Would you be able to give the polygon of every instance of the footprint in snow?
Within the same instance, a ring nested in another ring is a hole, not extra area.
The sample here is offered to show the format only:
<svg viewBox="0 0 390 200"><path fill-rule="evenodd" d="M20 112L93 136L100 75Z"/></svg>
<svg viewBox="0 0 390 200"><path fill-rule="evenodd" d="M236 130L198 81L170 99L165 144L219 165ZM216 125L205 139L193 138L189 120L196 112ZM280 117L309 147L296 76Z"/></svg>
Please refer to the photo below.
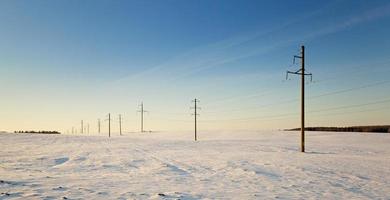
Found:
<svg viewBox="0 0 390 200"><path fill-rule="evenodd" d="M165 200L172 199L176 199L174 200L181 199L192 200L199 199L203 199L199 196L197 196L195 197L189 194L182 193L178 192L168 192L166 193L159 193L153 196L152 195L152 199L157 199L155 198L162 199L167 199Z"/></svg>
<svg viewBox="0 0 390 200"><path fill-rule="evenodd" d="M67 157L61 157L63 158L58 158L53 161L55 161L55 165L60 165L68 161L70 159Z"/></svg>
<svg viewBox="0 0 390 200"><path fill-rule="evenodd" d="M66 191L67 189L67 188L60 186L55 188L51 189L53 190L58 191Z"/></svg>
<svg viewBox="0 0 390 200"><path fill-rule="evenodd" d="M19 197L23 194L21 192L11 193L7 192L4 192L0 193L1 196L0 197L2 196L7 198L10 197Z"/></svg>

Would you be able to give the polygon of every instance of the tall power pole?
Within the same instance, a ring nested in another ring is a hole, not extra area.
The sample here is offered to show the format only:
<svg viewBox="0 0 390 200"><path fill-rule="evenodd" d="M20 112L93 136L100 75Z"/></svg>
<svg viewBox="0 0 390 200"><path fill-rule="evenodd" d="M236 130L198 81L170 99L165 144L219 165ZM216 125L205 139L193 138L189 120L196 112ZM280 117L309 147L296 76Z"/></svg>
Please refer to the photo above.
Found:
<svg viewBox="0 0 390 200"><path fill-rule="evenodd" d="M98 120L98 133L100 134L101 125L100 121L100 117Z"/></svg>
<svg viewBox="0 0 390 200"><path fill-rule="evenodd" d="M109 131L109 138L111 134L110 122L111 122L110 112L108 115Z"/></svg>
<svg viewBox="0 0 390 200"><path fill-rule="evenodd" d="M119 126L120 134L122 137L122 118L120 113L119 115Z"/></svg>
<svg viewBox="0 0 390 200"><path fill-rule="evenodd" d="M305 152L305 76L310 76L312 81L312 73L306 73L305 68L305 47L303 46L301 46L301 51L300 55L294 55L294 59L293 61L295 65L295 59L301 59L301 69L298 70L294 72L290 71L287 71L286 78L287 80L289 74L301 75L301 152Z"/></svg>
<svg viewBox="0 0 390 200"><path fill-rule="evenodd" d="M194 114L193 112L194 118L194 140L197 141L197 116L199 115L197 111L199 110L197 109L201 109L197 106L197 103L201 102L199 100L195 98L192 102L194 102L194 107L192 107L190 108L194 109Z"/></svg>
<svg viewBox="0 0 390 200"><path fill-rule="evenodd" d="M140 109L141 110L137 111L141 113L141 128L140 126L141 130L141 133L144 132L144 127L143 129L144 125L144 113L149 112L145 110L144 110L143 106L143 102L142 101L140 105Z"/></svg>
<svg viewBox="0 0 390 200"><path fill-rule="evenodd" d="M111 118L110 113L106 116L109 118L104 120L107 121L108 121L108 129L109 133L108 131L109 135L110 138L111 134ZM100 123L100 120L99 121Z"/></svg>
<svg viewBox="0 0 390 200"><path fill-rule="evenodd" d="M80 132L82 135L83 131L83 120L81 120L81 132Z"/></svg>

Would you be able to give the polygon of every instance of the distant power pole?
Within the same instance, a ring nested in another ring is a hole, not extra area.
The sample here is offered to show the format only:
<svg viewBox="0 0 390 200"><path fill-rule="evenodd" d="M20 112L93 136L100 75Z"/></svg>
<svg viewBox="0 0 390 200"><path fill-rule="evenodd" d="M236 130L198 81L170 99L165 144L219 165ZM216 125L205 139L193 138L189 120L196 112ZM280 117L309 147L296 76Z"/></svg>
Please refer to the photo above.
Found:
<svg viewBox="0 0 390 200"><path fill-rule="evenodd" d="M100 135L100 126L101 128L100 117L98 120L98 132Z"/></svg>
<svg viewBox="0 0 390 200"><path fill-rule="evenodd" d="M83 131L83 120L81 120L81 132L80 132L82 135Z"/></svg>
<svg viewBox="0 0 390 200"><path fill-rule="evenodd" d="M120 113L119 115L119 126L120 134L122 137L122 118Z"/></svg>
<svg viewBox="0 0 390 200"><path fill-rule="evenodd" d="M197 111L199 110L197 109L201 109L197 106L197 103L201 102L199 100L195 98L192 102L194 102L194 107L191 107L191 109L194 109L194 113L191 115L194 115L194 140L197 141L197 116L199 115Z"/></svg>
<svg viewBox="0 0 390 200"><path fill-rule="evenodd" d="M287 80L289 74L301 75L301 152L305 152L305 76L307 75L311 77L311 81L312 79L312 73L306 73L305 66L305 47L303 46L301 46L301 54L299 55L294 55L294 59L293 62L295 65L295 59L301 59L301 69L298 70L294 72L288 71L287 70L286 78Z"/></svg>
<svg viewBox="0 0 390 200"><path fill-rule="evenodd" d="M109 131L109 138L111 134L110 122L111 122L110 112L108 115Z"/></svg>
<svg viewBox="0 0 390 200"><path fill-rule="evenodd" d="M144 119L144 113L149 112L145 110L144 110L143 106L143 102L142 101L140 105L140 109L141 110L137 111L141 113L141 133L144 132L144 127L143 129L144 125L144 121L143 123Z"/></svg>

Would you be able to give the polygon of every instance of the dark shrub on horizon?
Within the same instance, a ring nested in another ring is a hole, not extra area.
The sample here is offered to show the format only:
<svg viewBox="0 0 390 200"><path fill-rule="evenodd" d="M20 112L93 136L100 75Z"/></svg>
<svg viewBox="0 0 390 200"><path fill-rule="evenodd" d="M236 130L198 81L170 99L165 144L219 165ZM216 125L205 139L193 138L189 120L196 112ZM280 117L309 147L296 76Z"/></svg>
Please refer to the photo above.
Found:
<svg viewBox="0 0 390 200"><path fill-rule="evenodd" d="M37 134L61 134L60 132L56 131L41 131L43 130L39 131L33 131L29 130L31 131L14 131L14 133L22 133Z"/></svg>

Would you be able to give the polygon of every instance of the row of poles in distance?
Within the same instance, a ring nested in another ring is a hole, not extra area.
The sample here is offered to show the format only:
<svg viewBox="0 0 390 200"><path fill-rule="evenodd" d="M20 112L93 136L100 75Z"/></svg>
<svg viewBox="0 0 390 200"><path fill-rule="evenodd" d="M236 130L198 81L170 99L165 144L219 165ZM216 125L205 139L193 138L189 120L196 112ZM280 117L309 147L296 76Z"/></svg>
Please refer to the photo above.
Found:
<svg viewBox="0 0 390 200"><path fill-rule="evenodd" d="M199 116L198 110L201 108L196 104L200 102L199 100L195 98L192 102L194 103L194 107L191 107L194 111L193 115L195 124L194 131L194 140L197 141L197 116ZM144 127L144 113L148 113L148 111L144 110L144 106L142 102L140 105L140 110L136 111L140 113L141 113L141 118L140 131L141 133L145 132ZM84 127L84 120L81 120L81 125L80 132L81 134L85 133L89 133L89 125L88 123L86 127ZM111 124L112 118L111 120L111 116L110 112L107 116L107 120L106 118L105 121L108 121L108 136L111 137ZM122 134L122 115L120 114L118 115L119 121L119 132L121 136ZM99 118L98 120L98 132L100 135L101 131L101 122ZM77 133L77 128L76 130L73 126L72 129L72 134Z"/></svg>
<svg viewBox="0 0 390 200"><path fill-rule="evenodd" d="M301 45L300 55L294 55L293 60L294 65L296 59L301 59L301 68L296 71L287 71L286 76L286 80L289 74L297 75L301 75L301 152L305 152L305 76L310 76L312 81L312 73L306 73L305 66L305 47ZM194 110L193 117L194 115L194 140L196 141L198 140L197 133L197 118L199 115L198 111L201 107L198 107L199 100L195 98L192 102L194 103L194 107L190 108ZM144 113L146 113L149 111L144 110L144 106L141 102L140 108L137 112L141 113L141 121L140 128L141 132L145 132L144 129ZM111 137L111 115L109 112L108 117L108 121L109 137ZM85 131L83 120L81 120L81 132L86 131L89 133L89 125L88 123ZM122 135L122 117L123 116L119 115L119 125L120 135ZM98 133L100 133L100 119L98 119ZM72 127L72 133L74 133L74 127Z"/></svg>
<svg viewBox="0 0 390 200"><path fill-rule="evenodd" d="M84 125L84 120L81 120L80 126L80 133L82 134L84 133L89 134L89 124L88 122L86 128ZM111 120L111 116L110 112L107 116L107 118L108 119L104 120L110 122L108 123L109 129L108 127L109 133L109 138L111 135L111 124L112 118ZM119 121L119 132L121 136L122 134L122 125L123 121L122 116L121 114L118 115ZM100 135L101 131L101 121L102 120L98 119L98 132ZM73 126L71 132L73 134L77 134L77 128L76 130Z"/></svg>

